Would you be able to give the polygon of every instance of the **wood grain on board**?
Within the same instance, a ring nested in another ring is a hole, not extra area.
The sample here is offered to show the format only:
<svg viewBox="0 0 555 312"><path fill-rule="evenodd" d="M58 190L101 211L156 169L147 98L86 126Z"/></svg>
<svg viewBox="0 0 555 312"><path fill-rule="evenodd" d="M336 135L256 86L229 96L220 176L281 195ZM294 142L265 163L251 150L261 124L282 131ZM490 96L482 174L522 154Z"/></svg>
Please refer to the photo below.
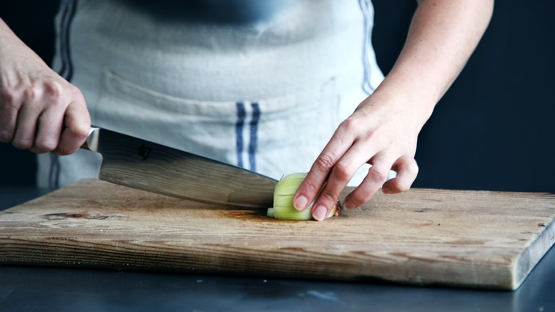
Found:
<svg viewBox="0 0 555 312"><path fill-rule="evenodd" d="M364 206L323 222L309 221L283 221L267 218L265 210L233 210L191 201L168 197L96 180L83 180L42 197L4 211L0 213L0 264L46 265L181 271L227 274L368 281L375 279L425 285L431 284L483 288L516 289L554 242L555 194L414 189L399 195L378 194Z"/></svg>

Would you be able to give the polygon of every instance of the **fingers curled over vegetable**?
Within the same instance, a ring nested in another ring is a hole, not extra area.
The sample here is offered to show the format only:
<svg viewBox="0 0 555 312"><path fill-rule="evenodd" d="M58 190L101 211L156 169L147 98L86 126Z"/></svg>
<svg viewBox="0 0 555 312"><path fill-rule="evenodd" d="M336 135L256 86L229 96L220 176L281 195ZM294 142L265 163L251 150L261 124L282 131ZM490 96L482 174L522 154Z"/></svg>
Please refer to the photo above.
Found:
<svg viewBox="0 0 555 312"><path fill-rule="evenodd" d="M388 194L398 193L409 189L415 179L418 172L418 167L414 158L418 132L423 124L415 115L409 107L405 107L403 102L391 100L377 99L370 97L360 105L355 112L338 127L329 142L315 161L306 178L299 188L294 197L294 206L301 211L310 210L314 219L322 221L328 215L355 174L365 164L372 165L363 180L350 194L345 197L344 207L348 209L359 207L369 200L379 189ZM397 171L397 176L388 180L391 170Z"/></svg>
<svg viewBox="0 0 555 312"><path fill-rule="evenodd" d="M304 180L307 175L306 173L294 173L284 177L277 183L274 194L274 207L268 209L267 215L276 219L287 220L309 220L313 219L312 214L310 209L307 209L300 211L294 208L293 203L293 197L298 188ZM339 214L339 205L337 202L326 217L329 218Z"/></svg>

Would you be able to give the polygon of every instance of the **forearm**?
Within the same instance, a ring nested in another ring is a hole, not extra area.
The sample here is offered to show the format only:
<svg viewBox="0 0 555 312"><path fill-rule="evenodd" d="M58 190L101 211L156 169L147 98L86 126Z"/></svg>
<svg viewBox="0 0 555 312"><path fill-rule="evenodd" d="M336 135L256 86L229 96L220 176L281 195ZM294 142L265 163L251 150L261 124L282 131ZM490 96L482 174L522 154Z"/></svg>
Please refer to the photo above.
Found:
<svg viewBox="0 0 555 312"><path fill-rule="evenodd" d="M14 87L18 80L22 78L15 75L16 72L8 69L10 65L19 68L26 67L28 62L35 62L44 63L44 66L47 66L42 59L23 42L0 17L0 85L5 88L8 87Z"/></svg>
<svg viewBox="0 0 555 312"><path fill-rule="evenodd" d="M6 23L4 22L2 18L0 18L0 52L9 48L15 43L16 44L23 44L20 39L16 36Z"/></svg>
<svg viewBox="0 0 555 312"><path fill-rule="evenodd" d="M7 25L1 17L0 20L0 39L2 39L8 35L11 31Z"/></svg>
<svg viewBox="0 0 555 312"><path fill-rule="evenodd" d="M421 0L412 20L405 45L396 63L384 81L376 91L376 97L402 97L402 102L418 105L417 109L421 112L422 125L430 116L434 106L444 94L459 74L477 45L485 30L491 18L493 7L493 0Z"/></svg>

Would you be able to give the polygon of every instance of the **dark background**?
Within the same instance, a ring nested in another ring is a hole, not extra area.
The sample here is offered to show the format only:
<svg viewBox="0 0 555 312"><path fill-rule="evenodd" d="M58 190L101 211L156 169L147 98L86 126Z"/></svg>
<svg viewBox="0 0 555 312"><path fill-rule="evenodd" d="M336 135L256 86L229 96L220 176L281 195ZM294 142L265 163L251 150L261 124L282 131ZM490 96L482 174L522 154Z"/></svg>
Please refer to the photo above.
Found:
<svg viewBox="0 0 555 312"><path fill-rule="evenodd" d="M555 24L553 20L555 9L555 2L535 0L528 1L505 0L496 2L496 8L490 26L480 44L456 82L437 106L433 115L420 134L416 158L420 167L420 174L412 187L429 187L433 188L555 192L555 164L554 160L555 144ZM0 17L6 21L18 36L41 56L48 64L51 60L54 48L53 18L58 6L58 0L25 0L13 1L1 0L0 5ZM373 0L376 13L373 39L379 63L385 74L390 70L403 44L412 13L416 6L416 1ZM0 144L0 185L34 185L36 167L34 155L27 151L20 151L7 144Z"/></svg>

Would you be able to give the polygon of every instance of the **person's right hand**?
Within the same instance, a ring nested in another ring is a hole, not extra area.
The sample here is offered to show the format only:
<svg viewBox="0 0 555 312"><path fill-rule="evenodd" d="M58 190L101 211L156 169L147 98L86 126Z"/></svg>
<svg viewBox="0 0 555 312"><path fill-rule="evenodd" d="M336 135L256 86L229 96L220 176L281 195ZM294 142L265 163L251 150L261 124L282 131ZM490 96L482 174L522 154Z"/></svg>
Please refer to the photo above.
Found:
<svg viewBox="0 0 555 312"><path fill-rule="evenodd" d="M91 122L85 101L79 89L71 84L52 70L44 61L21 41L0 18L0 142L10 142L19 149L28 149L36 153L52 152L58 155L67 155L76 151L85 141L89 132Z"/></svg>

